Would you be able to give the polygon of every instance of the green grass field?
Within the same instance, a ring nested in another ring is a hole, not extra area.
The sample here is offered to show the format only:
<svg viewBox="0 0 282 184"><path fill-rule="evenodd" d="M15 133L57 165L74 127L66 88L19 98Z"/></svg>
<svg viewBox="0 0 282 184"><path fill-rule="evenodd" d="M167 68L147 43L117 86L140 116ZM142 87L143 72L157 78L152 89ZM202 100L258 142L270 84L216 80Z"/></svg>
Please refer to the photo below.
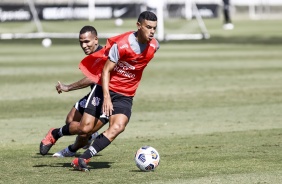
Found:
<svg viewBox="0 0 282 184"><path fill-rule="evenodd" d="M54 88L57 81L69 83L84 77L78 69L78 63L84 56L76 40L53 40L53 46L47 49L42 47L39 40L0 40L0 136L0 157L1 161L0 174L0 183L126 183L151 183L155 184L166 183L170 184L187 183L204 184L208 183L239 184L279 184L282 180L282 79L282 20L261 21L235 20L235 29L231 31L222 31L220 20L205 20L211 35L210 40L171 42L161 43L161 48L145 71L134 101L132 117L126 130L106 149L90 160L90 173L75 172L70 166L71 158L51 158L52 154L73 142L75 137L64 137L57 142L48 155L42 157L39 153L39 143L51 127L61 127L64 123L67 114L74 103L90 90L85 89L58 95ZM155 172L140 172L135 165L133 158L136 150L143 145L151 145L159 151L162 161ZM55 29L70 29L73 33L88 22L66 22L64 26L49 22L43 26ZM104 28L97 28L102 32L111 29L109 25L102 27L102 21L97 21L96 25ZM135 26L130 29L125 21L125 29L135 30ZM6 27L12 27L18 25L7 24ZM126 30L115 30L121 32Z"/></svg>

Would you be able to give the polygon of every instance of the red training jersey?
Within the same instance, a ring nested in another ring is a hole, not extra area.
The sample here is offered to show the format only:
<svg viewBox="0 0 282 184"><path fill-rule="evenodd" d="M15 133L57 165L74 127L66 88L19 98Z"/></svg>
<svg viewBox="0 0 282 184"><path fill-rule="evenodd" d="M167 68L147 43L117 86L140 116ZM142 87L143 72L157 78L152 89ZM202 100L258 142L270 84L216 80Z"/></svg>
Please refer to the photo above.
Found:
<svg viewBox="0 0 282 184"><path fill-rule="evenodd" d="M110 75L109 89L117 93L127 96L134 96L141 80L142 74L144 69L150 61L153 58L157 48L157 42L155 38L148 42L147 46L141 54L137 54L131 49L130 44L128 40L129 35L134 33L132 32L128 32L108 39L105 47L99 51L88 56L82 60L80 64L80 68L85 75L96 83L101 85L101 75L103 67L105 63L108 58L107 57L110 48L115 42L117 45L120 58L118 62L113 70Z"/></svg>

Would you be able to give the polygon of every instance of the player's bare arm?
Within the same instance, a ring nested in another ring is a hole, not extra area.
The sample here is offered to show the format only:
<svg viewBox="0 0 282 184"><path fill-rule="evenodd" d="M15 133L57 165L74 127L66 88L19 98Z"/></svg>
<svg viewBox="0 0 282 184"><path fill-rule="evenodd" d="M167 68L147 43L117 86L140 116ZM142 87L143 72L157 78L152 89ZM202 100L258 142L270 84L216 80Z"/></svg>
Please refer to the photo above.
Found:
<svg viewBox="0 0 282 184"><path fill-rule="evenodd" d="M92 83L93 85L93 81L92 81L88 78L86 77L78 81L68 85L64 84L59 81L58 82L56 86L56 89L59 94L63 92L67 92L79 89L85 88L91 85Z"/></svg>
<svg viewBox="0 0 282 184"><path fill-rule="evenodd" d="M108 116L112 115L113 107L111 100L110 94L109 93L109 89L110 73L114 68L116 64L108 59L106 62L102 72L102 85L104 100L102 108L103 110L103 114L106 114Z"/></svg>

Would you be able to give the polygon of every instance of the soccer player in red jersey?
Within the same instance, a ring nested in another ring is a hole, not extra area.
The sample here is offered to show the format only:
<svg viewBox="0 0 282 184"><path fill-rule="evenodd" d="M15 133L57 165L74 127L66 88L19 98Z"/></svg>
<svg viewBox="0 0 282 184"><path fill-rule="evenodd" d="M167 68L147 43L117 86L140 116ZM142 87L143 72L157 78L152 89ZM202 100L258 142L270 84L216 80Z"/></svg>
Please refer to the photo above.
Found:
<svg viewBox="0 0 282 184"><path fill-rule="evenodd" d="M102 102L102 111L109 119L109 128L97 137L93 143L79 158L75 158L72 162L72 166L77 169L83 171L89 171L87 164L93 156L108 146L119 134L123 132L130 119L133 98L141 79L143 70L154 56L154 53L159 49L159 44L154 37L157 25L157 18L155 14L146 10L145 12L141 13L137 22L137 32L128 32L108 40L108 41L113 43L109 51L108 58L102 72L102 87L103 95L101 96L101 100L96 100L97 103ZM91 122L96 121L97 118L89 117L89 114L84 113L84 122L80 124L79 133L87 133L91 128L93 126ZM91 79L91 74L87 76Z"/></svg>
<svg viewBox="0 0 282 184"><path fill-rule="evenodd" d="M97 30L92 26L84 26L79 33L79 42L82 49L86 55L89 55L96 52L104 48L98 43ZM66 118L65 124L68 124L73 121L79 122L85 109L85 104L87 100L90 93L89 93L78 101L71 109ZM56 85L56 89L59 94L63 92L67 92L79 89L90 86L92 90L95 86L92 81L86 77L71 84L67 85L60 82ZM40 152L42 155L46 155L50 149L55 143L59 138L59 131L52 128L49 131L46 137L42 141L40 145ZM67 157L76 155L74 150L70 146L58 152L53 155L55 157ZM98 130L109 120L102 118L98 122L93 132L95 132L89 138L89 143L91 143L91 140L98 136ZM78 138L76 143L82 146L86 144L87 140Z"/></svg>
<svg viewBox="0 0 282 184"><path fill-rule="evenodd" d="M154 37L157 26L157 18L155 14L149 11L145 11L140 14L137 23L137 31L128 32L108 39L106 45L103 49L84 58L80 64L80 69L89 79L98 84L92 90L86 103L85 110L81 119L80 123L74 121L62 127L61 135L70 135L77 134L80 136L89 136L97 124L101 113L109 119L109 127L95 139L93 143L79 158L75 158L71 163L74 168L83 171L89 171L87 164L93 156L108 146L119 134L123 132L130 119L132 106L133 98L140 82L142 75L144 69L154 56L155 52L159 49L159 43Z"/></svg>

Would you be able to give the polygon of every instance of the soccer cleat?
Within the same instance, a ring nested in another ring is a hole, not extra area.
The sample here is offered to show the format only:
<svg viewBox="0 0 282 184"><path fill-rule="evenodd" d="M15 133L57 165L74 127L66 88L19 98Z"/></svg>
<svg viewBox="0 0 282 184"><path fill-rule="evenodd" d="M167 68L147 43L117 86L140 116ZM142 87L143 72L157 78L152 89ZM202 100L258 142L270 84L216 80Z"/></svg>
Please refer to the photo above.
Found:
<svg viewBox="0 0 282 184"><path fill-rule="evenodd" d="M40 146L40 154L42 155L46 155L51 148L55 143L56 141L52 134L52 132L54 129L55 128L51 128L48 132L44 139L41 141Z"/></svg>
<svg viewBox="0 0 282 184"><path fill-rule="evenodd" d="M89 159L79 158L75 158L72 162L71 164L73 168L78 170L81 171L85 172L90 171L87 166L88 162L89 164L90 158Z"/></svg>
<svg viewBox="0 0 282 184"><path fill-rule="evenodd" d="M99 134L100 133L96 132L91 135L91 139L89 139L87 145L84 146L83 149L88 149L89 148L91 144L96 138L97 136L98 138Z"/></svg>
<svg viewBox="0 0 282 184"><path fill-rule="evenodd" d="M75 156L76 152L71 152L68 148L67 146L66 148L60 151L53 154L53 157L71 157Z"/></svg>

